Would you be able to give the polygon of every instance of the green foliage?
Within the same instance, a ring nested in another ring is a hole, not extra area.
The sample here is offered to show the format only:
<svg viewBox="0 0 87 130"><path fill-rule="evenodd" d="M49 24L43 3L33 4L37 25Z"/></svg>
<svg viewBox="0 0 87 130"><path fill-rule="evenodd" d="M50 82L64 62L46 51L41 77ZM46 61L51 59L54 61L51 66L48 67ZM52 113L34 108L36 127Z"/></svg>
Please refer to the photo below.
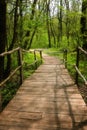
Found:
<svg viewBox="0 0 87 130"><path fill-rule="evenodd" d="M79 67L81 72L84 76L87 80L87 70L86 72L87 68L87 59L86 55L82 54L80 56L80 62Z"/></svg>
<svg viewBox="0 0 87 130"><path fill-rule="evenodd" d="M23 68L24 72L23 70L24 74L24 79L28 77L34 72L36 68L35 59L33 58L35 58L33 53L24 53L23 55L23 59L24 63ZM37 66L38 67L41 63L40 54L37 52L36 54Z"/></svg>
<svg viewBox="0 0 87 130"><path fill-rule="evenodd" d="M31 48L47 48L48 46L48 41L47 32L46 32L43 30L37 30L36 34L33 41Z"/></svg>
<svg viewBox="0 0 87 130"><path fill-rule="evenodd" d="M4 109L4 108L15 95L19 87L19 78L17 76L13 76L15 77L11 78L11 80L6 83L3 89L1 89L1 92L0 92L2 96L2 109Z"/></svg>
<svg viewBox="0 0 87 130"><path fill-rule="evenodd" d="M76 72L74 66L76 63L76 52L70 52L69 54L68 52L67 59L67 67L71 76L75 79L75 76Z"/></svg>

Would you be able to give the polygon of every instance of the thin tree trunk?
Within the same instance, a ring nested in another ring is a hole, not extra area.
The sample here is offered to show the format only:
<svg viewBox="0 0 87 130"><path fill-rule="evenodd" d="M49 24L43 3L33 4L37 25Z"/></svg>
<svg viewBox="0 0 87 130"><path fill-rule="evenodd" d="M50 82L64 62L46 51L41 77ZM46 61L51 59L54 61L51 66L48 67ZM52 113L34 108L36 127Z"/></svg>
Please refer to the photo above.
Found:
<svg viewBox="0 0 87 130"><path fill-rule="evenodd" d="M8 49L8 51L13 49L15 42L16 44L17 36L17 27L18 17L18 13L17 15L18 11L18 4L19 0L16 0L16 3L14 15L14 22L13 35L12 41ZM5 72L5 76L6 78L9 74L11 70L11 55L7 55L7 66Z"/></svg>
<svg viewBox="0 0 87 130"><path fill-rule="evenodd" d="M34 17L35 13L35 8L38 0L34 0L32 5L32 9L30 17L30 21L32 21ZM28 30L25 35L26 37L30 37L31 33L31 32L32 31ZM29 43L29 41L25 41L24 46L24 48L28 48L27 47ZM31 45L30 44L30 46L31 46Z"/></svg>
<svg viewBox="0 0 87 130"><path fill-rule="evenodd" d="M69 10L69 1L67 0L65 0L66 6L66 12L67 10L66 15L66 35L68 43L69 46L69 20L68 16Z"/></svg>
<svg viewBox="0 0 87 130"><path fill-rule="evenodd" d="M33 39L36 32L36 28L38 27L35 27L34 32L33 30L32 35L27 49L30 49L32 44Z"/></svg>
<svg viewBox="0 0 87 130"><path fill-rule="evenodd" d="M49 8L50 0L48 2L46 1L47 10L46 14L47 12L47 19L46 23L47 21L47 26L48 38L48 44L49 42L48 47L51 48L51 41L50 28L50 18L49 20L50 16L50 9Z"/></svg>
<svg viewBox="0 0 87 130"><path fill-rule="evenodd" d="M22 7L22 0L20 0L20 6L19 4L20 8L20 35L19 33L20 37L20 43L22 43L23 31L23 20Z"/></svg>
<svg viewBox="0 0 87 130"><path fill-rule="evenodd" d="M51 31L54 41L54 46L56 46L56 41L54 28L52 22L53 21L50 21L50 25Z"/></svg>
<svg viewBox="0 0 87 130"><path fill-rule="evenodd" d="M57 47L60 47L60 44L62 40L62 28L63 30L62 25L62 16L63 18L62 13L62 9L63 5L62 4L62 0L59 1L60 9L58 11L58 42Z"/></svg>
<svg viewBox="0 0 87 130"><path fill-rule="evenodd" d="M60 41L62 41L62 9L63 5L62 4L62 0L60 0L60 18L59 22L60 26Z"/></svg>

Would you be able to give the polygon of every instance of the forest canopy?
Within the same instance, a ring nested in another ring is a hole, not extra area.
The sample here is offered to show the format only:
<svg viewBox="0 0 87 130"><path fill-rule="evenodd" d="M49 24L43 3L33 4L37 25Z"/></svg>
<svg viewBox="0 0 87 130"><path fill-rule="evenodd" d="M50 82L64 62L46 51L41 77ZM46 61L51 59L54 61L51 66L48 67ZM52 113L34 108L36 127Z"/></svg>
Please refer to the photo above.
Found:
<svg viewBox="0 0 87 130"><path fill-rule="evenodd" d="M27 49L27 50L31 48L48 48L55 47L64 49L66 48L70 49L71 47L75 49L78 45L79 45L87 49L87 1L85 0L35 0L0 0L0 53L11 50L19 46L22 48ZM1 79L2 79L4 72L3 74L4 68L4 58L0 58L0 64L1 66L0 71ZM9 56L7 59L7 70L8 68L8 63L10 63L11 59Z"/></svg>

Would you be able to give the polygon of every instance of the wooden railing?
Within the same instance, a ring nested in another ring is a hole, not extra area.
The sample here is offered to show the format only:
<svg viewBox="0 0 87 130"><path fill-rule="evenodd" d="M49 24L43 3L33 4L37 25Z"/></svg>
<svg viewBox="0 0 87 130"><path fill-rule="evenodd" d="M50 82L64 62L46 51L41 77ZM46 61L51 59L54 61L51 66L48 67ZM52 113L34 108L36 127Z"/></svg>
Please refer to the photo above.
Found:
<svg viewBox="0 0 87 130"><path fill-rule="evenodd" d="M3 85L16 73L19 69L20 73L20 85L23 81L22 68L22 57L21 48L18 47L18 48L12 50L7 52L5 52L1 54L0 53L0 57L4 57L4 56L13 54L15 52L19 53L18 54L18 67L12 72L10 74L5 80L0 83L0 88L4 86Z"/></svg>
<svg viewBox="0 0 87 130"><path fill-rule="evenodd" d="M7 52L5 52L1 54L0 53L0 57L4 57L4 56L13 54L15 52L19 53L18 54L18 67L12 72L10 74L5 80L0 83L0 87L4 87L2 86L15 74L19 69L20 75L20 84L22 84L23 80L23 72L22 65L23 67L22 53L23 52L33 53L34 55L34 60L35 60L33 64L35 64L37 69L37 65L38 60L37 59L36 52L39 52L41 61L42 63L42 50L39 49L37 50L28 51L20 48L20 47L17 48Z"/></svg>
<svg viewBox="0 0 87 130"><path fill-rule="evenodd" d="M78 86L78 77L80 76L83 80L86 86L87 86L87 80L86 79L80 71L79 69L80 59L80 52L84 54L85 55L87 55L87 51L83 50L81 47L78 47L76 53L77 53L76 56L76 65L72 65L70 66L74 66L76 71L76 75L75 82ZM67 50L64 50L63 54L63 58L65 65L66 69L68 64L67 59Z"/></svg>
<svg viewBox="0 0 87 130"><path fill-rule="evenodd" d="M87 80L86 79L80 71L79 69L80 59L80 52L84 54L85 55L87 55L87 52L80 47L78 47L77 50L77 55L75 68L76 70L76 84L78 84L78 76L80 76L83 80L85 84L86 86L87 84Z"/></svg>
<svg viewBox="0 0 87 130"><path fill-rule="evenodd" d="M42 49L28 50L30 51L28 51L24 49L22 49L22 52L29 53L33 53L34 55L34 62L29 65L35 64L35 66L36 70L38 66L37 65L38 60L37 55L38 52L40 56L40 60L42 64Z"/></svg>
<svg viewBox="0 0 87 130"><path fill-rule="evenodd" d="M15 75L18 70L20 74L20 84L24 83L23 82L23 57L22 59L23 52L32 53L34 54L34 62L31 64L35 64L36 67L34 68L37 68L37 64L38 60L37 57L37 53L39 53L41 62L42 62L42 50L40 49L34 50L30 50L28 51L23 49L19 47L17 48L7 52L5 52L1 54L0 53L0 57L5 57L5 56L13 54L15 52L17 52L18 64L18 65L15 70L12 70L7 78L2 81L1 80L0 86L0 90L5 86L6 82L10 80L11 78L11 76L12 78L14 74ZM1 106L2 102L1 99L2 101L1 95L0 93L0 108Z"/></svg>

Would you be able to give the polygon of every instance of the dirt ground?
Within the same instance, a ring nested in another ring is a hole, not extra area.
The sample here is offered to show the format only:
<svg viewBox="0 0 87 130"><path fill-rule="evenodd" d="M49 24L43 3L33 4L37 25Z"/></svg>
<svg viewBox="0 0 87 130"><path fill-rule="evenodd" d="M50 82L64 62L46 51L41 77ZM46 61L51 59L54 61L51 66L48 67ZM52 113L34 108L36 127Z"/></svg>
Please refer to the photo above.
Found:
<svg viewBox="0 0 87 130"><path fill-rule="evenodd" d="M80 85L78 88L86 104L87 104L87 86L85 85Z"/></svg>

